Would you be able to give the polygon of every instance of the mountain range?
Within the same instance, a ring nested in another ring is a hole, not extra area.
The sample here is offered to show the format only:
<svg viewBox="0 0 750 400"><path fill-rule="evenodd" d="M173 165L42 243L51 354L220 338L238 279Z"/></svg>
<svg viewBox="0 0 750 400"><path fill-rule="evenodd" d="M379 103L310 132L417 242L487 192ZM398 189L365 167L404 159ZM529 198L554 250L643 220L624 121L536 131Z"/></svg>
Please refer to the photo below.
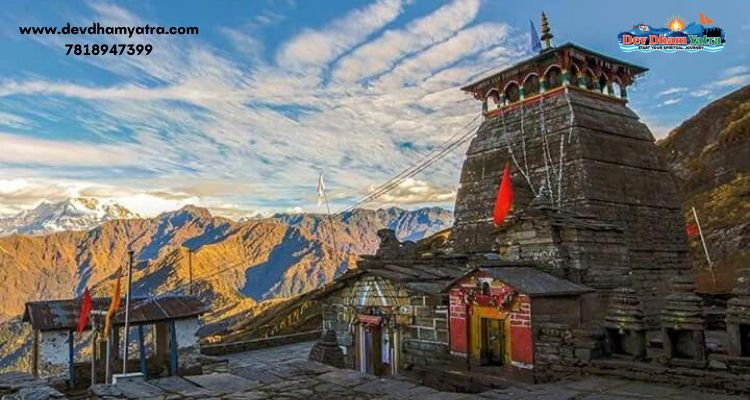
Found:
<svg viewBox="0 0 750 400"><path fill-rule="evenodd" d="M0 320L6 322L0 328L0 366L19 366L28 350L28 342L16 336L24 329L18 318L26 301L74 297L89 287L96 296L109 296L118 269L128 265L128 250L132 250L134 259L133 296L150 296L168 293L194 293L211 306L211 312L204 318L208 323L236 315L251 315L261 308L258 303L273 302L311 290L333 280L336 275L356 265L356 254L373 254L378 245L377 231L382 228L393 228L402 240L414 240L451 226L452 212L438 208L427 208L410 211L396 208L377 210L358 209L329 217L317 214L276 215L272 217L248 219L240 222L212 215L207 209L189 206L151 218L116 219L93 199L73 199L54 204L44 204L15 220L27 225L7 226L8 231L41 232L41 227L51 230L70 225L76 229L36 235L15 233L0 238L0 283L5 289L0 294ZM123 208L109 205L129 218L134 215ZM77 229L89 224L96 225L90 229ZM80 205L91 211L81 212ZM193 285L189 285L192 269Z"/></svg>
<svg viewBox="0 0 750 400"><path fill-rule="evenodd" d="M327 217L318 214L276 215L272 217L238 222L212 215L207 209L190 206L152 218L130 218L135 215L124 208L112 204L103 206L94 199L70 199L56 204L44 204L14 219L19 225L6 227L12 233L0 238L0 281L17 288L0 294L0 317L6 319L20 313L24 302L33 299L65 298L80 294L86 285L103 294L118 268L127 265L129 248L134 254L134 295L150 295L172 290L185 291L191 264L196 287L207 299L223 305L294 295L318 286L332 279L335 274L354 266L355 255L373 253L378 244L376 230L386 227L394 229L402 240L414 240L452 225L451 213L438 207L410 211L394 208L379 210L360 209ZM76 228L51 233L31 235L18 233L57 230L68 225ZM77 228L96 225L89 230Z"/></svg>
<svg viewBox="0 0 750 400"><path fill-rule="evenodd" d="M88 198L76 197L53 203L43 202L33 209L21 212L13 216L5 218L0 218L0 236L5 236L13 234L39 235L62 231L72 231L89 230L107 221L121 219L131 219L140 217L115 201L104 201L94 198Z"/></svg>

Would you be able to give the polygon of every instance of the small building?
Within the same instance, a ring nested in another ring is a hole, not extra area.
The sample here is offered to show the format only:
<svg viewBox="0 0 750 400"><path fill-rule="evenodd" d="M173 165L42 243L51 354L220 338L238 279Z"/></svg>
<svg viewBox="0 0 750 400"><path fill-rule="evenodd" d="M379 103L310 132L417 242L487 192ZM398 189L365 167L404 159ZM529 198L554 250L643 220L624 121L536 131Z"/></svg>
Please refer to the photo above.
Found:
<svg viewBox="0 0 750 400"><path fill-rule="evenodd" d="M403 369L424 368L430 365L445 365L450 364L448 322L448 296L444 289L463 272L466 260L456 258L404 259L395 260L375 257L362 257L357 268L340 277L337 281L344 284L337 291L328 292L321 298L324 329L335 331L340 346L344 353L346 367L377 375L397 374Z"/></svg>
<svg viewBox="0 0 750 400"><path fill-rule="evenodd" d="M178 350L197 347L198 339L195 334L200 327L199 316L206 311L205 305L198 299L192 296L170 296L166 297L131 299L129 322L131 328L130 345L137 341L139 351L128 357L135 365L131 368L146 373L148 364L165 369L172 374L177 374ZM106 356L106 345L96 340L90 335L79 337L75 334L81 306L81 299L38 301L27 302L22 320L30 324L33 329L31 371L34 376L49 377L67 376L70 385L75 383L77 371L90 371L90 359L83 362L87 366L76 366L76 353L84 346L92 346L92 352L96 354L97 370L103 374ZM111 372L118 372L122 367L120 344L121 331L124 326L124 305L115 316L112 329ZM111 298L93 298L92 303L92 315L89 321L95 320L100 331L103 325L102 317L94 316L94 311L107 311ZM147 343L146 331L149 327L153 343ZM150 358L147 352L147 346L154 350ZM93 326L89 322L88 331Z"/></svg>
<svg viewBox="0 0 750 400"><path fill-rule="evenodd" d="M503 374L532 381L535 355L534 330L536 321L555 322L577 326L581 320L583 295L595 291L585 286L561 279L530 266L517 266L487 265L470 270L449 286L450 302L450 351L452 355L466 358L468 367L478 372L496 375Z"/></svg>

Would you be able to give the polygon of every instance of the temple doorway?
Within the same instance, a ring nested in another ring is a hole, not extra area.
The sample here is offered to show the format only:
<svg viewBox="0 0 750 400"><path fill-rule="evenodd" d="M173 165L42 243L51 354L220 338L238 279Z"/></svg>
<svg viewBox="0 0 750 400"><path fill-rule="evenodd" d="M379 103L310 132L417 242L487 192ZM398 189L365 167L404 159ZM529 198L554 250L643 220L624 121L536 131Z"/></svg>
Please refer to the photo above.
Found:
<svg viewBox="0 0 750 400"><path fill-rule="evenodd" d="M480 362L482 366L503 366L505 342L503 332L503 323L500 319L488 318L481 318L480 325Z"/></svg>
<svg viewBox="0 0 750 400"><path fill-rule="evenodd" d="M750 324L740 324L739 327L740 333L740 337L741 357L750 357Z"/></svg>
<svg viewBox="0 0 750 400"><path fill-rule="evenodd" d="M367 320L373 323L361 323L358 327L357 331L358 365L359 371L365 373L373 375L387 375L398 373L399 353L399 346L400 336L398 330L394 329L383 323L379 317L374 318L367 315ZM366 316L360 316L360 321L364 320Z"/></svg>
<svg viewBox="0 0 750 400"><path fill-rule="evenodd" d="M380 326L372 325L365 325L360 327L360 371L364 373L375 375L381 368L381 348L382 334Z"/></svg>

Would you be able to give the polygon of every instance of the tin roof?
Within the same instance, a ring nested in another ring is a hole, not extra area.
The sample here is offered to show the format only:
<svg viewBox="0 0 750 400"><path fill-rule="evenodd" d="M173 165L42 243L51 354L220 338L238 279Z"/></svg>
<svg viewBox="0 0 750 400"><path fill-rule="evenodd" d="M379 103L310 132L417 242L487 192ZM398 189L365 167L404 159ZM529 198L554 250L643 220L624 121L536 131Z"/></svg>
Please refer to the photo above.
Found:
<svg viewBox="0 0 750 400"><path fill-rule="evenodd" d="M531 297L569 296L578 295L594 291L589 287L556 277L552 275L533 267L522 267L493 266L489 267L478 267L467 273L457 280L450 284L449 288L465 277L481 271L496 279L500 280L518 291Z"/></svg>
<svg viewBox="0 0 750 400"><path fill-rule="evenodd" d="M206 307L200 300L193 296L168 296L170 297L144 298L135 298L131 300L129 321L133 324L142 324L195 317L207 312ZM23 321L31 324L33 329L42 331L75 329L77 325L81 303L81 299L67 299L63 300L39 301L26 302ZM92 303L92 310L105 311L109 308L111 298L93 298ZM114 319L114 325L124 325L124 306L125 302L123 298L122 304Z"/></svg>
<svg viewBox="0 0 750 400"><path fill-rule="evenodd" d="M396 260L382 259L375 257L361 257L357 268L365 273L386 279L404 286L411 290L427 294L439 294L448 283L460 276L466 271L466 259L461 257L439 257L416 259L400 259Z"/></svg>

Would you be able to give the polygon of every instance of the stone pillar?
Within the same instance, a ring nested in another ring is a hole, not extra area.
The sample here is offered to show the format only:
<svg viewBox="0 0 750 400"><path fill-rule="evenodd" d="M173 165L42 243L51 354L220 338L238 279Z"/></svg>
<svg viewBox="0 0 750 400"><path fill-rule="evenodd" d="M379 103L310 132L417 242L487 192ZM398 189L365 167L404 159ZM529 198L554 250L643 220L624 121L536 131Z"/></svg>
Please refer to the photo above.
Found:
<svg viewBox="0 0 750 400"><path fill-rule="evenodd" d="M570 83L570 70L566 68L567 69L562 69L561 76L562 84L563 86L571 84Z"/></svg>
<svg viewBox="0 0 750 400"><path fill-rule="evenodd" d="M578 84L579 88L586 89L587 89L588 85L588 77L586 74L580 73L579 72L578 79Z"/></svg>
<svg viewBox="0 0 750 400"><path fill-rule="evenodd" d="M750 357L750 266L745 266L738 270L738 275L736 285L732 292L734 297L728 301L726 321L728 340L728 354L733 357Z"/></svg>
<svg viewBox="0 0 750 400"><path fill-rule="evenodd" d="M605 318L604 326L607 331L608 354L625 354L637 360L644 359L646 355L646 325L644 321L645 316L635 290L631 288L617 288L612 293L609 302L608 312Z"/></svg>
<svg viewBox="0 0 750 400"><path fill-rule="evenodd" d="M482 112L485 113L488 111L488 98L485 98L482 103Z"/></svg>
<svg viewBox="0 0 750 400"><path fill-rule="evenodd" d="M666 297L666 303L661 316L663 341L665 361L671 365L704 368L707 361L705 345L705 318L702 312L702 299L694 294L695 288L692 276L688 274L684 274L674 277L672 293Z"/></svg>
<svg viewBox="0 0 750 400"><path fill-rule="evenodd" d="M323 333L321 338L313 347L310 352L309 357L310 361L315 361L330 365L339 368L345 368L344 356L343 351L339 348L335 330L328 330Z"/></svg>
<svg viewBox="0 0 750 400"><path fill-rule="evenodd" d="M523 86L519 86L519 101L525 100L524 99L525 97L524 90Z"/></svg>
<svg viewBox="0 0 750 400"><path fill-rule="evenodd" d="M620 84L620 98L623 99L627 99L627 92L626 87L623 83L621 86Z"/></svg>
<svg viewBox="0 0 750 400"><path fill-rule="evenodd" d="M539 81L539 93L545 93L547 88L547 84L546 80L544 76L542 76Z"/></svg>
<svg viewBox="0 0 750 400"><path fill-rule="evenodd" d="M39 338L40 334L39 330L34 329L32 333L32 349L31 372L34 377L39 377Z"/></svg>
<svg viewBox="0 0 750 400"><path fill-rule="evenodd" d="M613 96L615 96L614 89L614 88L611 82L608 82L606 86L606 90L608 95Z"/></svg>

